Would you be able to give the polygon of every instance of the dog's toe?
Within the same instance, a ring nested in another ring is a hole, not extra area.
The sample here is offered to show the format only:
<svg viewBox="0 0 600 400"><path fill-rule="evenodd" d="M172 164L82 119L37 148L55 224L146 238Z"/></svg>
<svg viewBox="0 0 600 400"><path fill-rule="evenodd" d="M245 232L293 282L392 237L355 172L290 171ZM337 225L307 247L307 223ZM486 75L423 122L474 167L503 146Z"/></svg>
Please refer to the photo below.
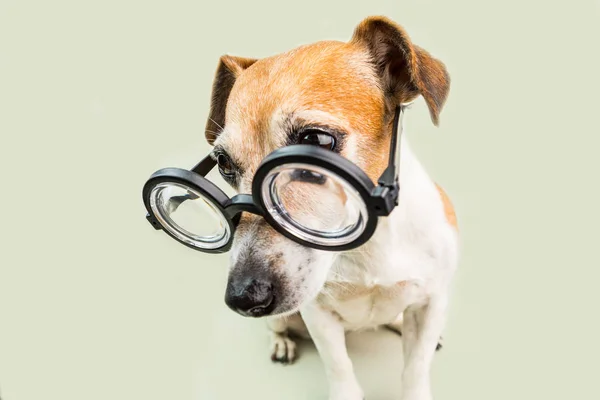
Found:
<svg viewBox="0 0 600 400"><path fill-rule="evenodd" d="M274 362L284 364L289 364L293 363L296 359L296 343L289 338L287 334L277 333L273 333L272 337L271 350L271 360Z"/></svg>

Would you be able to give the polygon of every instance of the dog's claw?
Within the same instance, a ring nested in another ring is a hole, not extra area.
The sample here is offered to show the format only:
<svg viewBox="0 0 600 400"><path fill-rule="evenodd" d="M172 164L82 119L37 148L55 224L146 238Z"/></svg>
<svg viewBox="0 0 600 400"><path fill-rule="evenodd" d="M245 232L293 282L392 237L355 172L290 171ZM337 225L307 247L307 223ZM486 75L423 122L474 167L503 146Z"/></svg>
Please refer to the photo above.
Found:
<svg viewBox="0 0 600 400"><path fill-rule="evenodd" d="M275 333L272 338L271 353L271 360L275 363L279 363L285 365L292 364L296 359L296 343L293 341L285 334Z"/></svg>

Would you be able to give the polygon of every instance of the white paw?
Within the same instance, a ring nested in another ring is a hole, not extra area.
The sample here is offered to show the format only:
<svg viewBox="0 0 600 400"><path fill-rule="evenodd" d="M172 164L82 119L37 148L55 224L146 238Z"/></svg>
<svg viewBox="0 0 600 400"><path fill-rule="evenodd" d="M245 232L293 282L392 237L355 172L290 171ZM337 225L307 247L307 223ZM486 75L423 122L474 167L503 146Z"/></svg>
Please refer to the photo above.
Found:
<svg viewBox="0 0 600 400"><path fill-rule="evenodd" d="M424 386L419 388L405 389L402 396L401 395L401 400L432 400L432 396L428 386Z"/></svg>
<svg viewBox="0 0 600 400"><path fill-rule="evenodd" d="M349 382L345 384L340 383L333 385L330 390L330 395L329 400L364 400L364 394L358 383Z"/></svg>
<svg viewBox="0 0 600 400"><path fill-rule="evenodd" d="M432 400L432 397L429 395L403 395L405 396L401 397L401 400Z"/></svg>
<svg viewBox="0 0 600 400"><path fill-rule="evenodd" d="M296 359L296 343L288 337L288 335L284 333L278 333L272 332L271 341L271 361L284 364L289 364L293 363Z"/></svg>

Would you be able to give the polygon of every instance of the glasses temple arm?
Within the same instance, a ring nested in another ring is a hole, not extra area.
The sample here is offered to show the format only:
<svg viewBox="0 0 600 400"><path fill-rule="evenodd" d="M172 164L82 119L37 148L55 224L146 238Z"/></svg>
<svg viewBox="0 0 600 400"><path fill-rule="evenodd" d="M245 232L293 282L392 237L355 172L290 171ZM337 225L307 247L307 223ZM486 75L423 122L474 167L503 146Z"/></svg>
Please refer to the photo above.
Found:
<svg viewBox="0 0 600 400"><path fill-rule="evenodd" d="M214 168L217 163L216 162L210 155L208 155L198 163L191 169L191 171L200 175L204 177L205 176Z"/></svg>
<svg viewBox="0 0 600 400"><path fill-rule="evenodd" d="M393 188L397 188L398 186L400 163L400 159L401 139L403 124L402 124L404 109L402 106L397 106L395 112L390 148L388 165L378 180L378 185Z"/></svg>

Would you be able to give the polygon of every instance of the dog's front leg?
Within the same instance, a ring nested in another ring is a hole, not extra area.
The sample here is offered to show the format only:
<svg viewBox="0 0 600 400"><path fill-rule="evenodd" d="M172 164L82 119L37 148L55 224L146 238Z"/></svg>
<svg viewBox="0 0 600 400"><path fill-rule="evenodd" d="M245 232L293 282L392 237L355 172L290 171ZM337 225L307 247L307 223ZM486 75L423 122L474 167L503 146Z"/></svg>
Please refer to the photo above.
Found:
<svg viewBox="0 0 600 400"><path fill-rule="evenodd" d="M430 374L431 366L445 322L445 317L447 300L445 296L437 295L425 305L411 306L404 313L402 332L403 336L404 366L402 385L402 395L401 400L431 400Z"/></svg>
<svg viewBox="0 0 600 400"><path fill-rule="evenodd" d="M345 337L345 330L340 320L331 312L322 308L316 302L304 307L301 313L306 325L318 351L324 366L329 384L330 396L330 400L363 400L363 392L355 376L352 363L347 352Z"/></svg>

